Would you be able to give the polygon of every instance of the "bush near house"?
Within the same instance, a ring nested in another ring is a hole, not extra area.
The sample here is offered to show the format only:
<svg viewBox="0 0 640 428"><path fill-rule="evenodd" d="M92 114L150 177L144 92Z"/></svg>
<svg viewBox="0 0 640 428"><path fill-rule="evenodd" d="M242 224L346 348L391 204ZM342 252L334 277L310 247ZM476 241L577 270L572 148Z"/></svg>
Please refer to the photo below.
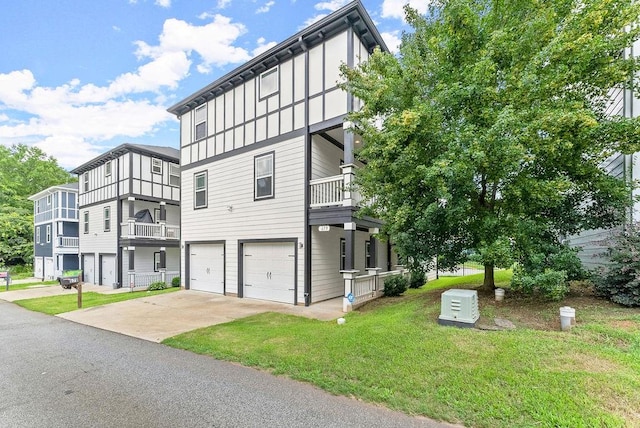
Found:
<svg viewBox="0 0 640 428"><path fill-rule="evenodd" d="M416 269L411 271L410 276L409 288L414 289L421 288L426 282L426 275L424 271L420 269Z"/></svg>
<svg viewBox="0 0 640 428"><path fill-rule="evenodd" d="M180 287L180 277L174 277L171 282L171 286L174 287Z"/></svg>
<svg viewBox="0 0 640 428"><path fill-rule="evenodd" d="M163 290L167 288L167 284L161 281L157 281L152 283L148 286L147 291Z"/></svg>
<svg viewBox="0 0 640 428"><path fill-rule="evenodd" d="M406 291L409 286L409 280L405 277L401 275L397 275L389 278L385 280L384 285L384 295L388 297L398 296L402 294Z"/></svg>

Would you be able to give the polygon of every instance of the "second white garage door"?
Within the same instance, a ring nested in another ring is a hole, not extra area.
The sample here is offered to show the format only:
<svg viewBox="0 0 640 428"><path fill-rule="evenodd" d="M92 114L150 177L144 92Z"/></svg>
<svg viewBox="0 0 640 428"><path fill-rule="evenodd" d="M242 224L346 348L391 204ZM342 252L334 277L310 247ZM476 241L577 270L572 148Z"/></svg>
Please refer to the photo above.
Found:
<svg viewBox="0 0 640 428"><path fill-rule="evenodd" d="M100 285L104 285L111 286L116 282L116 269L115 265L116 257L115 255L101 255L102 262L101 271L101 278Z"/></svg>
<svg viewBox="0 0 640 428"><path fill-rule="evenodd" d="M295 288L295 244L290 242L275 242L273 243L245 243L243 251L243 293L244 297L294 304Z"/></svg>
<svg viewBox="0 0 640 428"><path fill-rule="evenodd" d="M224 294L224 245L220 244L190 244L190 250L189 269L190 289L194 290L211 292Z"/></svg>

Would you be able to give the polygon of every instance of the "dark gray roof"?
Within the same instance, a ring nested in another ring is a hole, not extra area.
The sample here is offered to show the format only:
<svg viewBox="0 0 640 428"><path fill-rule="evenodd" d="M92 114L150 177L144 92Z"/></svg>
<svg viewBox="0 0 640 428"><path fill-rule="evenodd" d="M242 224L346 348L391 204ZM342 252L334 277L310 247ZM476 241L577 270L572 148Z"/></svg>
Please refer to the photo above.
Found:
<svg viewBox="0 0 640 428"><path fill-rule="evenodd" d="M179 150L171 147L150 145L134 144L126 143L112 149L76 168L70 172L74 174L81 174L111 160L115 159L125 153L130 152L149 155L155 157L174 163L179 163Z"/></svg>
<svg viewBox="0 0 640 428"><path fill-rule="evenodd" d="M299 32L260 55L174 105L167 110L177 117L209 100L214 98L277 64L294 56L320 43L325 39L346 29L351 27L368 49L372 50L375 46L380 46L382 50L388 51L388 48L360 0L355 0L329 15Z"/></svg>
<svg viewBox="0 0 640 428"><path fill-rule="evenodd" d="M73 182L75 183L60 184L62 185L56 186L59 187L66 188L72 190L78 190L78 182Z"/></svg>
<svg viewBox="0 0 640 428"><path fill-rule="evenodd" d="M59 190L65 191L66 190L71 190L77 192L78 190L78 182L74 182L72 183L68 183L56 185L50 187L45 189L35 194L28 197L29 200L35 201L49 194L54 193Z"/></svg>

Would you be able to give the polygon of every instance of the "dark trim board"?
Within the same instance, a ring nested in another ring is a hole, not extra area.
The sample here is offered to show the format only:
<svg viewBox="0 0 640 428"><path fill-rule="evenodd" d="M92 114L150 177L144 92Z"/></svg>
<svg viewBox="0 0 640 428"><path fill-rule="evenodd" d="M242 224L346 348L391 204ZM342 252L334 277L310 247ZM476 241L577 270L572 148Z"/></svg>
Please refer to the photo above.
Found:
<svg viewBox="0 0 640 428"><path fill-rule="evenodd" d="M265 244L272 243L293 243L294 249L294 305L297 305L298 297L298 238L274 238L270 239L252 239L238 240L238 297L243 299L244 295L244 264L243 260L244 244L261 243Z"/></svg>
<svg viewBox="0 0 640 428"><path fill-rule="evenodd" d="M180 206L180 201L169 200L143 195L137 194L127 193L119 196L79 206L76 210L80 210L91 207L103 205L109 202L120 200L121 201L127 201L127 197L134 197L137 201L150 202L155 203L164 202L168 205L175 206Z"/></svg>
<svg viewBox="0 0 640 428"><path fill-rule="evenodd" d="M212 241L185 241L184 245L185 275L184 282L186 291L190 289L190 278L191 274L190 269L191 269L190 262L190 253L191 245L223 245L223 275L224 279L223 288L223 294L226 295L226 257L227 253L225 240L214 240Z"/></svg>
<svg viewBox="0 0 640 428"><path fill-rule="evenodd" d="M119 240L119 245L121 248L124 247L134 246L135 247L160 247L175 248L180 246L180 240L172 240L144 239L130 239L124 238Z"/></svg>
<svg viewBox="0 0 640 428"><path fill-rule="evenodd" d="M362 229L381 227L384 223L380 220L366 216L358 217L357 214L358 208L354 207L327 207L325 208L313 208L308 210L309 214L309 225L323 225L327 224L332 225L342 225L345 223L355 222L359 230Z"/></svg>

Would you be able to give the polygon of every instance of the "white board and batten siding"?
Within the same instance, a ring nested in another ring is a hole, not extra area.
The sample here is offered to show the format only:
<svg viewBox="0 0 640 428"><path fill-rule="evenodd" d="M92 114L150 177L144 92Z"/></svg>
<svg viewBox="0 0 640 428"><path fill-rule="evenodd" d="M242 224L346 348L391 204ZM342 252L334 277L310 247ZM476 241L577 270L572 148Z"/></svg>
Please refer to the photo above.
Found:
<svg viewBox="0 0 640 428"><path fill-rule="evenodd" d="M181 205L182 245L191 242L224 241L226 252L226 293L238 294L238 241L245 240L296 239L303 243L305 210L304 199L305 184L304 175L304 137L297 137L290 140L215 161L200 168L188 169L182 173L183 199ZM254 200L254 156L274 152L274 198L262 200ZM194 175L203 171L207 171L207 208L194 209ZM303 257L298 257L298 302L304 302L303 280L304 276L304 264ZM182 276L186 278L184 259L181 270Z"/></svg>
<svg viewBox="0 0 640 428"><path fill-rule="evenodd" d="M130 153L132 165L131 176L131 186L130 193L136 195L148 196L166 201L171 201L180 202L180 187L170 185L170 165L178 166L179 164L160 159L162 166L161 173L156 173L152 171L152 165L153 159L159 159L150 155L134 153Z"/></svg>
<svg viewBox="0 0 640 428"><path fill-rule="evenodd" d="M124 194L128 192L128 180L126 180L128 168L128 158L129 154L124 154L117 159L111 161L111 174L107 176L106 164L102 164L86 172L79 175L79 185L78 205L81 207L117 197L120 194ZM120 180L120 187L118 192L116 180L119 176ZM88 190L85 190L85 181L88 181ZM119 164L119 171L117 167Z"/></svg>

